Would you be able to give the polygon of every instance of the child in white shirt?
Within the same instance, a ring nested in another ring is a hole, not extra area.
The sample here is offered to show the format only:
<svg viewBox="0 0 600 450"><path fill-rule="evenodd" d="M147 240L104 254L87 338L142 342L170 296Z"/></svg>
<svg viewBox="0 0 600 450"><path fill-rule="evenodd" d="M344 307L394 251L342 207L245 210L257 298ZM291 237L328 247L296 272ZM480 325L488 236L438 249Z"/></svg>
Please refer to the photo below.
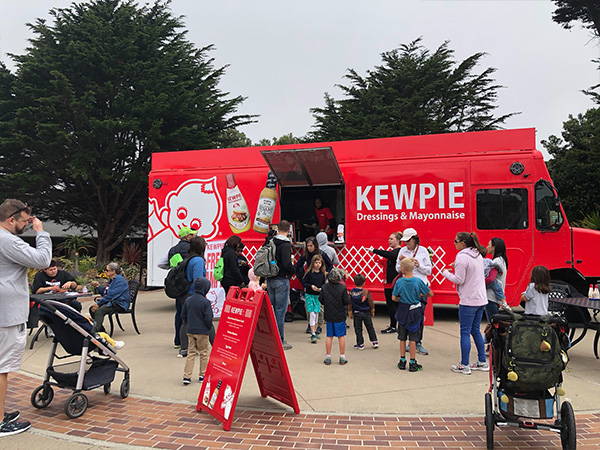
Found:
<svg viewBox="0 0 600 450"><path fill-rule="evenodd" d="M531 277L531 281L526 290L521 296L522 305L524 302L525 314L530 314L543 316L548 314L548 295L550 291L550 274L548 270L545 266L535 266L532 270Z"/></svg>

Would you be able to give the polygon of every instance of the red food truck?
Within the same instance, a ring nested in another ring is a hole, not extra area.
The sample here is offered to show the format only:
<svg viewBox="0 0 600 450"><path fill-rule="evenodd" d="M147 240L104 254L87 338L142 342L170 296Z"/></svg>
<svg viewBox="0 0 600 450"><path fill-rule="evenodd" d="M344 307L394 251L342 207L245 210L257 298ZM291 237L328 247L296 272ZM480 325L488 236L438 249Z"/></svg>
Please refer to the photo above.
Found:
<svg viewBox="0 0 600 450"><path fill-rule="evenodd" d="M269 223L277 223L281 217L293 223L296 241L301 242L310 231L302 226L314 218L314 202L317 197L332 211L335 223L344 225L343 241L335 244L342 267L351 275L364 273L375 300L383 301L384 266L371 248L386 248L388 234L410 227L416 228L422 244L430 249L434 271L430 278L434 303L458 303L455 287L441 276L441 270L455 259L454 237L458 231L475 231L484 245L494 236L506 241L509 264L506 293L509 304L516 304L529 279L532 267L540 264L549 268L554 279L567 282L585 295L590 282L600 279L600 232L570 226L541 154L535 147L535 129L506 130L260 147L217 149L154 153L149 180L148 286L162 286L167 272L156 266L178 239L177 232L181 226L195 227L208 242L206 261L213 288L210 295L218 316L224 293L212 276L212 269L219 257L223 243L231 234L239 234L246 246L244 251L251 264L256 250L263 244Z"/></svg>

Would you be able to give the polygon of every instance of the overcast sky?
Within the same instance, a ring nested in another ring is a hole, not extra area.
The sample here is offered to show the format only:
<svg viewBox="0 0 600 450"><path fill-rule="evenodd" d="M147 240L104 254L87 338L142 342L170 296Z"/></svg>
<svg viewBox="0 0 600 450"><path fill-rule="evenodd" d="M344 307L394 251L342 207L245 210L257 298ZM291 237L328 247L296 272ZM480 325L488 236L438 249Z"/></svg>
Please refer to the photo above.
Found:
<svg viewBox="0 0 600 450"><path fill-rule="evenodd" d="M220 86L222 90L247 97L240 112L260 115L257 123L241 128L253 141L292 133L300 136L309 131L314 122L309 108L323 105L323 95L326 91L339 98L340 94L334 85L341 82L347 68L353 68L362 73L380 63L380 53L422 36L427 47L433 50L447 39L460 60L476 52L487 52L482 64L497 68L496 80L506 88L500 91L499 113L522 112L505 123L507 128L536 127L538 142L552 134L559 134L568 115L583 112L593 104L580 91L600 82L600 72L591 60L600 57L600 42L593 40L589 32L578 27L568 32L550 19L554 6L549 0L307 0L297 2L276 0L232 1L172 0L174 14L185 16L185 23L189 31L188 38L198 46L214 44L216 49L213 53L217 65L230 64ZM23 53L31 34L24 24L40 17L46 17L50 7L67 7L72 1L55 1L29 0L18 2L2 0L0 8L0 57L9 67L14 68L6 53Z"/></svg>

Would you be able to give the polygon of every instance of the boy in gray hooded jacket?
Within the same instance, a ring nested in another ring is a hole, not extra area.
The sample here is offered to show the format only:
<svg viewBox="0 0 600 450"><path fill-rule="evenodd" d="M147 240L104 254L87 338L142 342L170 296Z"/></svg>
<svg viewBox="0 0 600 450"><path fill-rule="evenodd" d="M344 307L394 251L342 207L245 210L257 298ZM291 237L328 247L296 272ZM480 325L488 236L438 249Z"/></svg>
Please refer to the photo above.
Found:
<svg viewBox="0 0 600 450"><path fill-rule="evenodd" d="M338 266L340 263L336 250L328 245L328 238L326 232L319 232L316 236L317 242L319 246L319 250L320 250L326 254L330 260L333 266Z"/></svg>

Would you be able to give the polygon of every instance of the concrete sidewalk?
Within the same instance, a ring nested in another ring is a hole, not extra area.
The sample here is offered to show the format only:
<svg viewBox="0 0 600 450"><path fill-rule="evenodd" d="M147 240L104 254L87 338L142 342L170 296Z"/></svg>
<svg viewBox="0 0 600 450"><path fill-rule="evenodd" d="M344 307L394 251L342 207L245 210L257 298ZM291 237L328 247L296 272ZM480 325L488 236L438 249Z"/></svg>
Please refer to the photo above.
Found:
<svg viewBox="0 0 600 450"><path fill-rule="evenodd" d="M287 339L295 348L285 352L302 411L368 414L442 415L446 414L481 415L483 410L483 395L488 385L488 374L480 371L467 376L452 373L448 368L459 359L459 338L456 307L437 307L435 326L426 328L424 343L431 355L417 357L425 370L417 373L400 372L396 367L398 359L398 342L395 335L379 335L380 348L357 351L351 347L355 342L353 327L348 330L346 354L350 362L345 366L336 365L338 348L334 346L334 364L326 366L322 363L325 343L311 344L305 332L306 323L301 320L286 324ZM139 293L137 317L142 334L137 336L127 315L122 318L126 332L117 329L114 338L126 340L126 346L118 353L132 369L131 394L153 399L195 404L200 386L197 382L185 387L181 383L184 360L176 357L177 351L173 349L173 330L174 302L160 290ZM565 389L576 411L600 410L600 380L598 376L600 362L593 357L592 346L593 335L587 337L570 352L571 361L565 375ZM274 401L260 397L253 370L249 361L238 406L274 410L288 409ZM25 356L23 372L39 377L43 374L50 346L50 340L43 338ZM385 306L380 306L375 321L376 331L386 327ZM121 379L118 374L113 390L117 389ZM472 350L472 361L477 357Z"/></svg>

